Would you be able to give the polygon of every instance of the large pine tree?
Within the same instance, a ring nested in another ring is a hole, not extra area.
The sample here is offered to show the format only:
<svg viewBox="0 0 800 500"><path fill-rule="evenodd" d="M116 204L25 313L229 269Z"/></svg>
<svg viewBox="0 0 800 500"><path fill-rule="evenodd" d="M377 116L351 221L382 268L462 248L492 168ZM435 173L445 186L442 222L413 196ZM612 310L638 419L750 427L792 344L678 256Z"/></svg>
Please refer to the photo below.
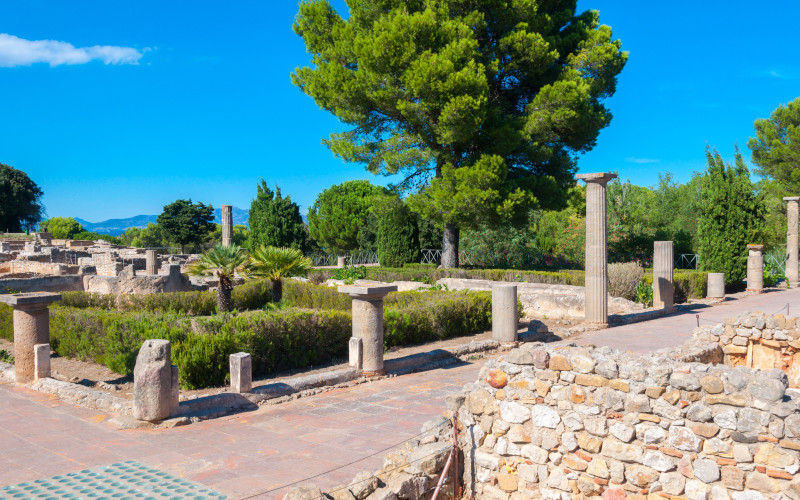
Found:
<svg viewBox="0 0 800 500"><path fill-rule="evenodd" d="M708 168L701 180L698 229L700 266L706 272L724 272L726 284L735 287L740 287L746 275L748 251L746 245L753 243L760 243L763 235L764 206L763 201L756 193L750 178L749 171L738 148L735 152L735 161L733 165L724 161L718 151L706 148Z"/></svg>

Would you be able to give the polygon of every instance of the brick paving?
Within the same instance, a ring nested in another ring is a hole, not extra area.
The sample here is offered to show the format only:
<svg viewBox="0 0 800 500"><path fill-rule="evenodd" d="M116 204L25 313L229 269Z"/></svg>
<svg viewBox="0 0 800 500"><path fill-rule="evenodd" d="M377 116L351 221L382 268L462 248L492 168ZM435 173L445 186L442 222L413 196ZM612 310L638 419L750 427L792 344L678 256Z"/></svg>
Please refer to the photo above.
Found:
<svg viewBox="0 0 800 500"><path fill-rule="evenodd" d="M55 397L8 383L0 384L0 487L38 480L132 460L184 480L199 484L233 498L282 498L287 489L263 493L279 486L315 475L370 455L371 457L309 481L323 488L347 482L359 471L380 469L385 451L418 433L422 424L443 414L445 395L459 391L464 384L475 379L484 361L400 376L238 414L173 429L120 431L105 422L110 416L62 402ZM694 309L648 322L623 326L583 335L573 341L642 352L682 344L692 333L698 313L704 321L719 321L750 309L773 313L789 304L791 313L800 313L800 289L748 297L712 307Z"/></svg>

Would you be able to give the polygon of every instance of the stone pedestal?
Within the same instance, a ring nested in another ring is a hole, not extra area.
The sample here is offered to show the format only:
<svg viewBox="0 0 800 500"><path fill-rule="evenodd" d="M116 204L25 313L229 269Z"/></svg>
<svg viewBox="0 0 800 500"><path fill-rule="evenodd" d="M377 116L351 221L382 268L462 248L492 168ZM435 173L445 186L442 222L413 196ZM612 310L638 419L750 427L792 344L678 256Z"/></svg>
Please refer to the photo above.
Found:
<svg viewBox="0 0 800 500"><path fill-rule="evenodd" d="M788 287L794 288L798 287L800 283L798 260L798 227L800 208L800 197L786 197L782 199L787 202L787 218L788 222L787 229L786 257L785 272Z"/></svg>
<svg viewBox="0 0 800 500"><path fill-rule="evenodd" d="M383 333L383 299L388 293L397 291L397 286L387 285L352 285L348 286L340 286L337 290L341 293L346 293L353 298L352 307L352 327L353 337L360 339L362 344L361 367L362 373L367 376L378 375L385 373L383 356L384 350Z"/></svg>
<svg viewBox="0 0 800 500"><path fill-rule="evenodd" d="M157 275L160 267L160 262L158 256L158 252L155 250L146 250L146 261L145 270L147 275Z"/></svg>
<svg viewBox="0 0 800 500"><path fill-rule="evenodd" d="M171 344L168 340L151 339L144 342L137 356L134 372L134 391L133 414L134 418L147 421L159 421L167 418L177 410L179 402L178 368L171 364Z"/></svg>
<svg viewBox="0 0 800 500"><path fill-rule="evenodd" d="M502 342L516 342L518 338L517 295L517 285L494 285L492 288L492 327L493 339Z"/></svg>
<svg viewBox="0 0 800 500"><path fill-rule="evenodd" d="M233 232L232 209L232 205L222 205L221 210L222 234L222 246L229 247L233 245Z"/></svg>
<svg viewBox="0 0 800 500"><path fill-rule="evenodd" d="M16 383L26 383L34 381L36 377L35 346L39 344L49 344L49 312L48 307L52 302L61 300L61 295L53 293L41 292L0 295L0 301L13 307L15 373Z"/></svg>
<svg viewBox="0 0 800 500"><path fill-rule="evenodd" d="M342 256L338 256L340 257L337 257L337 268L342 268L346 267L346 257Z"/></svg>
<svg viewBox="0 0 800 500"><path fill-rule="evenodd" d="M674 302L674 291L673 274L674 264L673 241L655 241L654 246L653 273L653 297L654 307L668 310L673 308Z"/></svg>
<svg viewBox="0 0 800 500"><path fill-rule="evenodd" d="M708 273L707 284L707 298L714 298L723 299L725 296L725 273Z"/></svg>
<svg viewBox="0 0 800 500"><path fill-rule="evenodd" d="M747 291L752 291L759 292L763 291L763 274L764 262L763 251L764 245L758 244L747 244L748 251L747 268Z"/></svg>
<svg viewBox="0 0 800 500"><path fill-rule="evenodd" d="M231 392L236 393L246 393L251 391L252 387L252 358L250 354L242 352L231 354L229 358L230 364L230 374Z"/></svg>
<svg viewBox="0 0 800 500"><path fill-rule="evenodd" d="M607 173L578 174L577 178L586 182L587 187L586 200L586 239L585 272L585 321L607 328L608 322L607 239L606 192L606 186L609 181L617 177L617 174Z"/></svg>
<svg viewBox="0 0 800 500"><path fill-rule="evenodd" d="M47 378L51 376L50 349L50 344L36 344L34 347L34 379L38 380L42 378Z"/></svg>

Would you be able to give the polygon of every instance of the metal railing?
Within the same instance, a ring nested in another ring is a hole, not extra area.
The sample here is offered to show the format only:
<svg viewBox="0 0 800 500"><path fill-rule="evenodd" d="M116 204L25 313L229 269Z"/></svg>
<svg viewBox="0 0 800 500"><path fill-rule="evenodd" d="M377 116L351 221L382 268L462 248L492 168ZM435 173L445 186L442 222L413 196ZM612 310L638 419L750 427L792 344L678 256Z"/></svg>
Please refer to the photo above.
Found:
<svg viewBox="0 0 800 500"><path fill-rule="evenodd" d="M345 257L345 263L350 266L359 265L378 264L379 262L377 252L371 251L356 251L349 254L338 255L332 254L313 254L308 257L311 258L313 266L317 267L332 266L336 266L338 262L338 257L342 256Z"/></svg>
<svg viewBox="0 0 800 500"><path fill-rule="evenodd" d="M773 269L778 268L781 273L785 275L785 270L786 258L785 254L782 258L774 254L765 254L764 257L764 261L765 267L773 266Z"/></svg>
<svg viewBox="0 0 800 500"><path fill-rule="evenodd" d="M689 269L696 270L698 267L698 254L679 254L675 260L674 268L679 269Z"/></svg>

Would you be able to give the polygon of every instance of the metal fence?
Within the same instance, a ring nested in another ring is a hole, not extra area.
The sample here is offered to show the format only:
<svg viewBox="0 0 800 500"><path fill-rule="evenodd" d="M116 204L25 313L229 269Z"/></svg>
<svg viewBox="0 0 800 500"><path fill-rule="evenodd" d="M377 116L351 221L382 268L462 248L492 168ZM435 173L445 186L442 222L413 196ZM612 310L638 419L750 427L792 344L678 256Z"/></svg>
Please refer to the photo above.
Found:
<svg viewBox="0 0 800 500"><path fill-rule="evenodd" d="M358 251L347 254L340 255L328 254L313 254L308 257L312 260L313 266L317 267L332 266L336 266L338 262L338 257L344 256L346 265L360 265L379 264L377 252L367 251Z"/></svg>
<svg viewBox="0 0 800 500"><path fill-rule="evenodd" d="M764 256L764 263L766 269L775 270L779 270L781 275L785 275L786 256L784 254L782 257L773 253L769 253Z"/></svg>
<svg viewBox="0 0 800 500"><path fill-rule="evenodd" d="M679 254L675 260L674 267L677 269L689 269L696 270L698 267L698 254Z"/></svg>

